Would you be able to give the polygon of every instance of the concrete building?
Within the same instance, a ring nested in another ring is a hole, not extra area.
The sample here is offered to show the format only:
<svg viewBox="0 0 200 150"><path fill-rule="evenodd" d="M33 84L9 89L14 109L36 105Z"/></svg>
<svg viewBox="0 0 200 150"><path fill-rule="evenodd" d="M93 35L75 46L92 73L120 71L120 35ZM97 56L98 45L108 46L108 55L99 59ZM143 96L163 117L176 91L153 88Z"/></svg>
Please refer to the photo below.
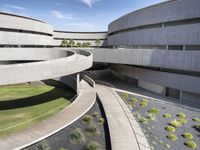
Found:
<svg viewBox="0 0 200 150"><path fill-rule="evenodd" d="M4 13L0 13L0 47L0 60L2 64L13 62L30 61L52 60L62 59L62 61L58 60L56 64L58 64L67 69L64 72L63 69L54 71L55 68L48 67L44 67L41 61L41 66L38 71L42 68L47 71L43 77L37 77L36 73L34 80L38 80L46 78L52 78L77 73L92 66L92 56L89 52L85 55L86 51L93 53L93 61L100 63L107 63L117 77L127 80L132 84L159 94L183 100L189 103L200 104L200 65L200 51L200 0L172 0L132 12L112 22L108 28L108 32L76 32L56 31L49 25L41 21L30 18ZM72 39L76 42L90 42L92 46L96 47L95 40L97 39L101 40L101 47L114 47L105 49L101 48L87 49L79 53L69 51L68 53L73 53L71 57L75 56L72 61L66 53L60 52L61 49L51 47L59 47L63 39ZM11 66L1 65L2 69L8 66L9 70L0 69L0 73L3 77L0 82L1 84L11 83L18 79L13 78L11 82L7 82L12 79L6 79L7 75L6 72L9 73ZM78 67L74 70L70 70L69 64L63 61L69 59ZM31 80L30 76L28 79L24 78L23 82ZM81 60L77 60L77 54ZM30 65L22 63L21 65ZM68 66L62 66L63 63ZM85 67L83 62L86 62Z"/></svg>

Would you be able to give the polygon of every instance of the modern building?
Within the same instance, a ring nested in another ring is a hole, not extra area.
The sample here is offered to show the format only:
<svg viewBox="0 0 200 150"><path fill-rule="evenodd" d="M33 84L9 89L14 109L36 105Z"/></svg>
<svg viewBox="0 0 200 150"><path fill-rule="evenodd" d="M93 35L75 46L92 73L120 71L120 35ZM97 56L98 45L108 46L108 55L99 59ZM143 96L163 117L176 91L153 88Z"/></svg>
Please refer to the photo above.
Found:
<svg viewBox="0 0 200 150"><path fill-rule="evenodd" d="M31 18L5 13L0 13L0 60L3 65L1 65L0 73L1 77L0 84L6 84L39 80L64 76L80 72L92 66L92 55L85 51L89 51L93 53L93 62L102 63L108 63L110 68L114 71L115 75L129 82L134 85L162 95L171 97L182 100L189 103L200 104L199 97L200 99L200 58L200 0L173 0L155 5L132 12L112 22L108 28L108 32L78 32L54 31L51 26L41 21ZM71 39L76 42L90 42L92 47L95 47L95 40L99 39L103 48L85 49L78 54L71 52L68 48L67 52L60 51L59 47L63 39ZM29 64L25 63L18 65L14 68L4 64L12 63L29 62L33 60L38 68L34 68ZM23 68L24 77L20 77L20 71L16 71L19 66ZM54 61L55 58L57 66L54 68L48 64ZM29 76L30 72L35 72L34 77ZM67 65L70 70L58 69L55 68L66 68ZM78 67L72 71L70 65ZM78 62L76 55L82 57ZM72 64L67 63L69 58ZM39 76L40 70L44 71ZM67 60L65 64L63 57ZM85 65L82 59L87 62ZM13 74L10 78L8 74ZM12 77L14 73L17 77ZM37 63L40 63L40 69ZM45 67L43 63L47 63Z"/></svg>

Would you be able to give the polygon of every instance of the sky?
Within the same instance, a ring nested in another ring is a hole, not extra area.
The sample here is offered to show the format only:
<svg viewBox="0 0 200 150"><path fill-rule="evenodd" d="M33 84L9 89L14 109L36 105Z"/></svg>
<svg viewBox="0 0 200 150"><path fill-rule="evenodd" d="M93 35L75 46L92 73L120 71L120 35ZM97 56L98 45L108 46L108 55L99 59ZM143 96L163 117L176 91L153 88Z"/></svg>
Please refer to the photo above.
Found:
<svg viewBox="0 0 200 150"><path fill-rule="evenodd" d="M82 32L91 31L107 31L108 26L111 22L120 17L128 13L147 6L161 2L166 0L0 0L0 12L6 12L31 17L45 22L53 26L54 30L75 31L84 31Z"/></svg>

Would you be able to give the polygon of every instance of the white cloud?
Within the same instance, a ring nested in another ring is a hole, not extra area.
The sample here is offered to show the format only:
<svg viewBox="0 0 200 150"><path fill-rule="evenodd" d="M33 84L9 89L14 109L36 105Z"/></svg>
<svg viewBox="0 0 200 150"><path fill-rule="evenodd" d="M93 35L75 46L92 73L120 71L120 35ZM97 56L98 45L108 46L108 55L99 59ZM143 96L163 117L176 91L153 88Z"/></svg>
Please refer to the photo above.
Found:
<svg viewBox="0 0 200 150"><path fill-rule="evenodd" d="M4 7L5 8L7 8L19 10L28 10L25 8L20 6L14 5L5 4Z"/></svg>
<svg viewBox="0 0 200 150"><path fill-rule="evenodd" d="M87 5L91 8L92 7L94 3L101 1L102 0L81 0L81 2L85 3Z"/></svg>
<svg viewBox="0 0 200 150"><path fill-rule="evenodd" d="M70 14L68 15L62 13L62 12L54 10L52 10L51 13L53 16L59 19L70 19L68 20L75 19L72 17L74 16Z"/></svg>
<svg viewBox="0 0 200 150"><path fill-rule="evenodd" d="M74 22L67 24L69 26L81 28L95 28L95 25L91 23L87 22Z"/></svg>

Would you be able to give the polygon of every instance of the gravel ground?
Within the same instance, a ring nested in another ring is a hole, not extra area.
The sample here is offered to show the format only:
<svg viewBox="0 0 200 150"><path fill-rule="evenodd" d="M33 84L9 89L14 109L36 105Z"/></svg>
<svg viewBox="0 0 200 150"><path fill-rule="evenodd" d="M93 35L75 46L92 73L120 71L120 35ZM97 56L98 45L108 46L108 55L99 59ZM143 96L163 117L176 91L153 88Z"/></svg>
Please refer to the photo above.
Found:
<svg viewBox="0 0 200 150"><path fill-rule="evenodd" d="M189 148L184 144L187 140L183 138L182 134L186 132L191 132L194 138L193 141L195 141L197 145L197 150L200 150L200 132L197 131L194 127L196 123L191 120L196 117L200 118L200 112L196 110L190 109L176 104L163 102L150 99L148 99L149 101L147 107L142 107L141 108L140 103L143 99L143 98L136 96L132 95L128 95L128 99L127 97L125 101L127 105L131 98L135 98L138 100L135 106L136 107L130 107L132 110L133 114L137 120L140 124L150 144L152 149L159 150L171 149L172 150L189 150L192 148ZM170 121L179 118L177 115L180 112L182 112L187 115L185 119L189 122L186 124L182 124L182 126L177 128L174 134L178 137L178 141L171 141L165 137L170 133L164 129L168 126ZM149 115L148 110L152 108L152 107L156 107L160 110L159 114L155 115L155 121L148 121L145 123L140 123L139 117L136 116L140 115L138 116L143 116L145 117ZM172 117L167 119L167 118L162 117L164 113L168 113L172 115ZM123 94L119 92L119 95Z"/></svg>
<svg viewBox="0 0 200 150"><path fill-rule="evenodd" d="M93 117L93 123L96 124L100 132L100 134L98 135L89 135L87 132L88 125L84 124L83 122L83 118L85 115L78 120L74 123L57 133L42 141L26 148L24 149L27 150L40 150L41 143L45 143L50 149L51 150L59 150L62 148L69 150L82 150L87 143L91 141L96 141L100 143L102 147L102 149L110 150L111 148L107 122L106 121L105 116L102 105L101 104L98 100L93 107L85 114L87 115L91 115L91 117L94 112L98 112L99 116L97 117ZM72 131L77 128L80 128L84 134L85 136L85 140L80 144L72 144L70 141L70 136ZM105 119L104 125L102 125L98 124L98 118L99 118L102 117Z"/></svg>

